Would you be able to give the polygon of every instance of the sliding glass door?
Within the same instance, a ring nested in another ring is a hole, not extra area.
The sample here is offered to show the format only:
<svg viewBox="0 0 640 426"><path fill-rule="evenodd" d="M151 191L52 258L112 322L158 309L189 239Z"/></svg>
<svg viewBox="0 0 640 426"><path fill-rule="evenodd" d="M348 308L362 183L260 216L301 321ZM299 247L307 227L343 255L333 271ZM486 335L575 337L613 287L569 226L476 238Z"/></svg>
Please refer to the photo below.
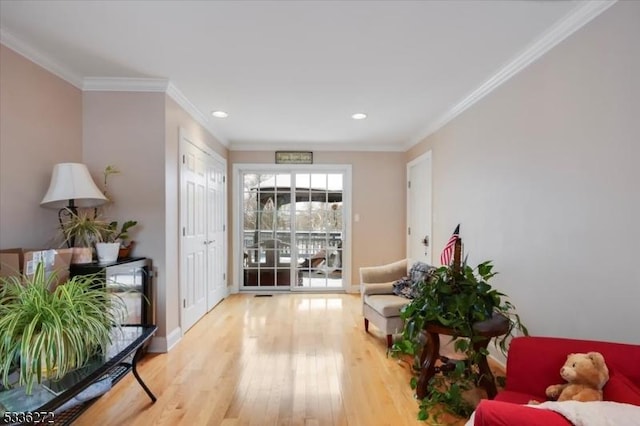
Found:
<svg viewBox="0 0 640 426"><path fill-rule="evenodd" d="M298 260L298 286L314 289L343 288L342 259L344 230L343 225L343 206L344 178L342 174L336 173L313 173L302 172L294 174L295 186L295 206L292 237L297 250Z"/></svg>
<svg viewBox="0 0 640 426"><path fill-rule="evenodd" d="M240 171L239 178L242 184L241 217L242 274L240 288L247 290L339 290L344 288L343 276L346 228L344 223L346 170L308 168L262 170L250 168Z"/></svg>

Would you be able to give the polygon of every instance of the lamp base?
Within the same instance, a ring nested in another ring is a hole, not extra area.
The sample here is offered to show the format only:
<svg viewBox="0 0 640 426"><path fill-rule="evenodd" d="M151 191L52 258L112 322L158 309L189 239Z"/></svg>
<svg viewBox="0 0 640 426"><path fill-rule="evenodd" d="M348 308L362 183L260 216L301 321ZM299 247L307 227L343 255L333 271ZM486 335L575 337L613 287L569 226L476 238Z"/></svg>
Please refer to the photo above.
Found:
<svg viewBox="0 0 640 426"><path fill-rule="evenodd" d="M64 222L63 217L70 219L77 216L77 208L73 199L70 199L67 207L61 208L58 212L58 217L60 226L64 236ZM67 246L69 248L73 248L75 241L75 237L71 236L67 239L65 235ZM86 262L78 262L81 263L88 263Z"/></svg>

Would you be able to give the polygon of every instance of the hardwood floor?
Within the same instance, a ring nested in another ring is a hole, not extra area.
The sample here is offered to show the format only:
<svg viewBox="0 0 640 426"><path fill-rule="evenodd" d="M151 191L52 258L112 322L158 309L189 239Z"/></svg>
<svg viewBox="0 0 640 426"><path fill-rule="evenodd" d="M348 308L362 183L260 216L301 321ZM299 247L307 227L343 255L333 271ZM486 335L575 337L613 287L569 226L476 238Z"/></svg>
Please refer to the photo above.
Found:
<svg viewBox="0 0 640 426"><path fill-rule="evenodd" d="M417 403L409 386L410 372L407 364L386 355L386 340L375 327L370 327L370 334L364 333L359 295L307 294L296 293L261 297L250 295L231 295L195 325L168 354L148 354L139 365L139 373L159 399L153 405L131 374L126 377L79 418L75 425L363 425L425 425L416 420Z"/></svg>

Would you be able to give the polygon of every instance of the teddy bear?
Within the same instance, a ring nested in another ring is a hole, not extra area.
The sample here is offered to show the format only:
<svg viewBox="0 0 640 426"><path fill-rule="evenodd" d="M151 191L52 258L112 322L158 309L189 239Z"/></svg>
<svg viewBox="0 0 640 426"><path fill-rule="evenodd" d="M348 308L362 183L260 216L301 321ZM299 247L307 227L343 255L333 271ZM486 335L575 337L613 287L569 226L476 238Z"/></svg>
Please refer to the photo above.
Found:
<svg viewBox="0 0 640 426"><path fill-rule="evenodd" d="M569 354L564 365L560 370L561 377L569 383L552 385L546 388L546 392L547 397L561 401L573 400L578 401L601 401L603 397L602 389L609 378L609 372L602 354L597 352L591 352L587 353L575 353Z"/></svg>

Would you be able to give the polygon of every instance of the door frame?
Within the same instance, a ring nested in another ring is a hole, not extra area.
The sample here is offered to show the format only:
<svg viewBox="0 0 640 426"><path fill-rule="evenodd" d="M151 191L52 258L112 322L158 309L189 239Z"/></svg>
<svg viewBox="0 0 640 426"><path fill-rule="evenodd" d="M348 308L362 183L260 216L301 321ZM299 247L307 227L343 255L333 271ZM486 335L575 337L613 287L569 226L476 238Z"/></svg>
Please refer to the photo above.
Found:
<svg viewBox="0 0 640 426"><path fill-rule="evenodd" d="M408 162L406 168L406 178L407 184L406 189L407 193L406 200L406 210L407 214L406 219L407 226L406 243L406 257L409 258L411 254L411 236L409 230L413 224L411 214L411 209L412 193L409 185L411 173L410 172L413 167L422 163L428 162L429 166L428 173L428 178L425 186L428 190L428 200L427 198L429 212L427 225L430 231L429 240L429 244L427 249L426 262L431 265L433 261L433 170L432 151L430 150ZM414 190L413 194L417 193Z"/></svg>
<svg viewBox="0 0 640 426"><path fill-rule="evenodd" d="M240 177L243 172L288 173L294 172L327 173L344 173L343 190L343 204L342 209L343 213L344 233L343 239L346 247L342 254L343 258L343 266L342 271L343 277L342 288L316 289L310 290L316 292L334 292L351 291L351 245L352 241L351 236L352 180L352 166L348 164L324 164L292 165L257 163L234 163L232 174L233 178L232 203L233 233L232 240L232 258L233 278L229 291L237 294L240 290L240 282L243 275L242 262L243 253L242 232L242 205L243 183ZM278 292L277 286L273 291ZM288 287L287 292L291 291Z"/></svg>
<svg viewBox="0 0 640 426"><path fill-rule="evenodd" d="M229 294L227 274L228 244L228 229L227 225L228 221L227 213L228 209L227 192L228 183L227 174L227 160L214 151L213 149L198 139L191 136L183 127L179 127L178 154L177 164L178 168L178 274L178 300L176 301L178 308L181 333L183 336L186 332L184 325L185 324L182 301L184 297L185 288L185 284L183 275L184 271L183 255L184 251L184 240L181 230L184 225L183 209L186 207L183 204L183 177L182 159L185 152L185 144L189 144L218 162L223 166L225 179L224 178L223 217L224 226L223 245L223 271L225 279L224 281L226 286L225 297ZM205 314L210 311L208 300L205 300L206 309ZM205 291L208 296L208 282Z"/></svg>

